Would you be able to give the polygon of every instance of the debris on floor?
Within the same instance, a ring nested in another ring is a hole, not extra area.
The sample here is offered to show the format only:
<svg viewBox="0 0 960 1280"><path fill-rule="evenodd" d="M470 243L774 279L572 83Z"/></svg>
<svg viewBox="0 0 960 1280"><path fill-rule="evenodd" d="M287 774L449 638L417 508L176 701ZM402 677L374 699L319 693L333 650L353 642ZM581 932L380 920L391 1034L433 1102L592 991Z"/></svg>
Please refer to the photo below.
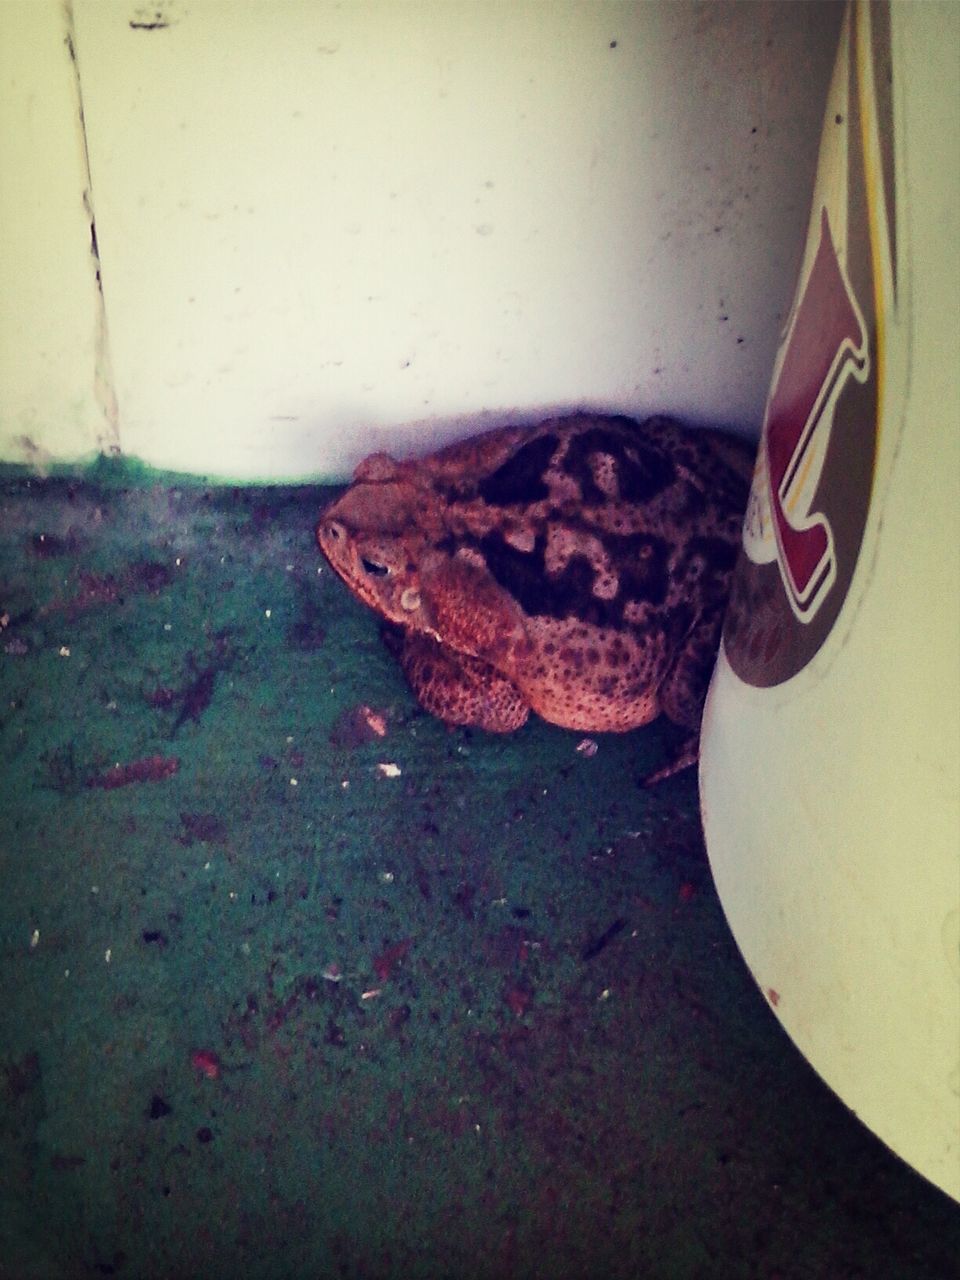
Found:
<svg viewBox="0 0 960 1280"><path fill-rule="evenodd" d="M645 792L636 781L667 756L666 728L583 739L535 720L511 736L451 731L418 710L370 615L323 565L312 533L324 496L316 488L209 488L119 467L82 477L36 479L9 469L0 485L0 938L0 1274L30 1280L110 1275L147 1280L185 1276L448 1277L941 1277L960 1253L959 1211L877 1142L815 1076L787 1039L738 955L714 892L702 843L693 771Z"/></svg>

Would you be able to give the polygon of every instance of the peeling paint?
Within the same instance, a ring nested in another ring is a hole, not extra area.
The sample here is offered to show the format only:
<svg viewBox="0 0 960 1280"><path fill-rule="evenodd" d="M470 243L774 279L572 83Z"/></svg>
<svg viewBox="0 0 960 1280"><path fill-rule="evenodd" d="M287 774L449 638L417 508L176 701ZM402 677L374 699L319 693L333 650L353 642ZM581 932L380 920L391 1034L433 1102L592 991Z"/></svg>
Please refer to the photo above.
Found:
<svg viewBox="0 0 960 1280"><path fill-rule="evenodd" d="M138 31L148 31L165 30L176 24L178 18L175 13L176 5L160 0L155 3L137 6L128 22L130 29Z"/></svg>

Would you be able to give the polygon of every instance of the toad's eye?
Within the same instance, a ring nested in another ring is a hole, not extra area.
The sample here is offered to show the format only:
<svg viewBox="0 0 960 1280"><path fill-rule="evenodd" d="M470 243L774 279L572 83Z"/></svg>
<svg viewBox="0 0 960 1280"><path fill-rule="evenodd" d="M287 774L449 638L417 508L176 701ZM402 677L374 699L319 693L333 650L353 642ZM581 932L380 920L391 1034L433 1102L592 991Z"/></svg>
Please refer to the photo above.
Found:
<svg viewBox="0 0 960 1280"><path fill-rule="evenodd" d="M363 558L361 561L364 571L372 576L379 577L384 577L389 575L392 571L389 566Z"/></svg>

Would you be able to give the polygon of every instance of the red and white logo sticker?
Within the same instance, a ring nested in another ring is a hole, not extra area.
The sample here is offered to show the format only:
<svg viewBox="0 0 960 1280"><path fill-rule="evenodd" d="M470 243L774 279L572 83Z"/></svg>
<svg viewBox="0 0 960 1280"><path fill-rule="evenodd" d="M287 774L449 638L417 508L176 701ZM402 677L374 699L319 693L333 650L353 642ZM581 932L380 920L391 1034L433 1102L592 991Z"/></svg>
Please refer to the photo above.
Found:
<svg viewBox="0 0 960 1280"><path fill-rule="evenodd" d="M765 464L778 552L777 560L788 600L797 618L805 623L813 617L837 580L836 543L828 514L815 509L818 473L817 460L823 460L834 424L836 407L849 376L865 383L870 369L867 339L862 314L843 271L832 236L827 209L822 208L819 246L790 326L783 359L767 411L765 435Z"/></svg>
<svg viewBox="0 0 960 1280"><path fill-rule="evenodd" d="M882 213L884 247L894 248L893 167L888 28L881 19L871 30L870 118L875 124L880 179L868 194L861 113L864 87L858 78L854 39L850 39L833 85L805 261L775 367L744 531L743 552L735 572L724 633L724 648L732 669L746 682L763 688L785 682L806 666L830 634L848 592L862 543L873 490L878 420L876 282L870 214Z"/></svg>

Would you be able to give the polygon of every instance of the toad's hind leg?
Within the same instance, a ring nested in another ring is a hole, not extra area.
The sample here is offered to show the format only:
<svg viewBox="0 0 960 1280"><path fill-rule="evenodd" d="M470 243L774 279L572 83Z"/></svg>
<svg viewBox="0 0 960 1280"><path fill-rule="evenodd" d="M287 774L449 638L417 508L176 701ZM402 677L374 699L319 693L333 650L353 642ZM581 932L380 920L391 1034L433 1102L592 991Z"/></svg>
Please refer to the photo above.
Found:
<svg viewBox="0 0 960 1280"><path fill-rule="evenodd" d="M484 661L449 649L428 636L410 632L405 636L399 656L402 669L416 697L425 710L450 724L473 726L492 732L509 732L523 725L529 715L529 708L516 686Z"/></svg>
<svg viewBox="0 0 960 1280"><path fill-rule="evenodd" d="M723 615L717 611L700 620L689 634L659 690L661 709L673 723L690 731L665 765L642 779L641 785L649 787L697 763L699 759L699 738L703 708L718 649Z"/></svg>

